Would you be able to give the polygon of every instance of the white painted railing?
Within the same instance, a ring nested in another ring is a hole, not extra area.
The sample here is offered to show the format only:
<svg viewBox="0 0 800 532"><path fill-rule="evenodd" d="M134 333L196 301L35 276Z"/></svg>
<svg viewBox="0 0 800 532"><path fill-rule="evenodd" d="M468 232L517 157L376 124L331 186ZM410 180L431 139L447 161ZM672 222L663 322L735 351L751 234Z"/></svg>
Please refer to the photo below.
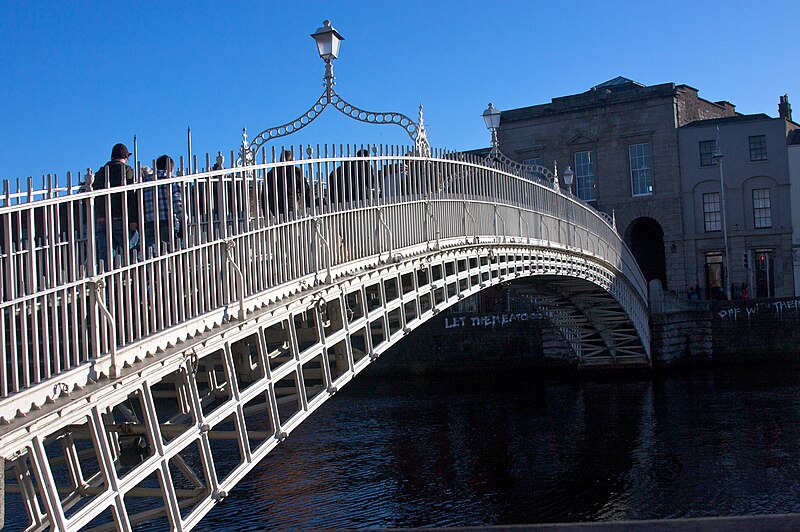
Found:
<svg viewBox="0 0 800 532"><path fill-rule="evenodd" d="M361 157L353 147L297 150L296 161L265 163L97 190L69 182L59 187L52 178L44 190L11 191L7 183L0 214L0 398L19 392L94 360L109 359L111 376L117 368L115 357L120 350L137 350L145 355L252 309L252 296L272 291L277 300L314 283L327 282L344 271L392 259L399 249L406 253L482 239L510 239L578 250L604 259L625 277L644 302L647 286L631 254L605 216L571 196L475 157L439 151L429 158L413 156L413 148L380 147ZM112 194L125 194L142 214L147 201L164 185L179 188L183 200L180 212L167 201L168 221L155 235L149 235L138 222L139 245L132 248L133 232L121 231L121 247L107 266L98 257L97 226L105 228L105 247L112 249L113 224L132 228L136 217L126 209L115 221L95 217L98 204L110 211ZM289 179L287 195L271 194L286 168L296 166L310 185L306 194L299 194L294 180ZM288 196L299 198L293 209Z"/></svg>

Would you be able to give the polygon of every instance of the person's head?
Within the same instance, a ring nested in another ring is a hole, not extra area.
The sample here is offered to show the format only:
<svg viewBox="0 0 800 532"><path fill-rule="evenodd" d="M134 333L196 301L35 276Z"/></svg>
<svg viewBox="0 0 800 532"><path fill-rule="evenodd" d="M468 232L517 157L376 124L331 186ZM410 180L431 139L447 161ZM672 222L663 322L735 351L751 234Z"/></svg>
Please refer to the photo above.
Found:
<svg viewBox="0 0 800 532"><path fill-rule="evenodd" d="M285 162L288 161L293 161L293 154L291 150L283 150L283 151L281 155L281 161Z"/></svg>
<svg viewBox="0 0 800 532"><path fill-rule="evenodd" d="M356 154L357 157L367 157L369 156L369 152L367 149L363 149L363 148L359 150L358 151Z"/></svg>
<svg viewBox="0 0 800 532"><path fill-rule="evenodd" d="M113 146L111 156L111 160L126 160L130 157L130 153L125 145L121 143L118 143Z"/></svg>
<svg viewBox="0 0 800 532"><path fill-rule="evenodd" d="M165 154L159 157L156 161L156 168L157 172L162 172L166 175L171 175L173 171L174 167L174 162L172 158Z"/></svg>

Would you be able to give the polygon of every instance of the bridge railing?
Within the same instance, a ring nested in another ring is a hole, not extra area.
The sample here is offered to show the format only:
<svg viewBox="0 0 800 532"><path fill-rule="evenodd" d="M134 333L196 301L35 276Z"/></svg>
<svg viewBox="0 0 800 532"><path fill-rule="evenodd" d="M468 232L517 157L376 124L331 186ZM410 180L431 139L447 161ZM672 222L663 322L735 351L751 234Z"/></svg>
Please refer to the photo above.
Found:
<svg viewBox="0 0 800 532"><path fill-rule="evenodd" d="M546 184L487 164L482 159L438 150L430 157L414 156L413 148L381 146L365 152L349 146L297 149L293 161L271 162L142 182L116 187L99 187L105 176L95 176L94 182L56 186L53 180L45 190L11 193L7 184L0 218L0 398L23 391L69 371L93 371L86 362L108 358L112 374L118 367L116 356L122 349L144 356L237 315L242 316L254 308L253 296L273 292L276 299L315 283L326 283L341 265L392 260L393 250L432 249L456 240L527 239L535 243L576 248L606 260L630 280L644 301L646 285L628 250L606 218L592 208Z"/></svg>

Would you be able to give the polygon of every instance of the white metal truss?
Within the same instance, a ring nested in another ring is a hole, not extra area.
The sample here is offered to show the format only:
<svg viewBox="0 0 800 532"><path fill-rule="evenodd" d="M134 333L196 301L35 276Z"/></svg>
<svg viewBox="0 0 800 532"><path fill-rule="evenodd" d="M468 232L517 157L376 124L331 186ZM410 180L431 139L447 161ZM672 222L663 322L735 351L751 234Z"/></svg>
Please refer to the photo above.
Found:
<svg viewBox="0 0 800 532"><path fill-rule="evenodd" d="M190 529L245 475L311 413L387 349L437 313L468 296L499 283L509 283L533 296L584 364L649 364L650 355L646 286L630 253L606 219L557 191L471 160L380 154L368 161L350 157L314 158L297 162L313 186L311 201L293 213L272 217L262 205L269 170L288 165L275 163L174 178L196 211L183 214L184 243L140 256L122 254L107 268L94 262L93 239L62 240L60 223L85 236L94 224L94 202L110 202L108 191L74 193L0 207L2 302L0 341L4 346L0 418L0 448L5 461L7 501L25 530L129 529L140 524L161 521L176 530ZM344 164L398 164L413 168L417 177L393 196L347 197L337 205L317 178ZM31 252L25 231L38 231L39 208L45 213L47 243ZM146 183L121 188L141 197Z"/></svg>

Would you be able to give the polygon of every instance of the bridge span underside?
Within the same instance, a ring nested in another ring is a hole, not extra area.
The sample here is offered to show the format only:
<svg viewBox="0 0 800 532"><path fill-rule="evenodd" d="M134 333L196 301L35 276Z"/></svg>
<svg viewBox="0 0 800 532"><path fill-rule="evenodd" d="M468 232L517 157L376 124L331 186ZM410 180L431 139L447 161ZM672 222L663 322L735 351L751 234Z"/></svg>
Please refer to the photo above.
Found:
<svg viewBox="0 0 800 532"><path fill-rule="evenodd" d="M191 246L149 259L142 267L119 265L106 274L107 288L91 279L94 297L105 297L116 318L83 337L86 345L97 341L96 357L52 379L32 384L0 401L2 449L6 464L6 526L30 530L129 529L143 523L180 530L190 529L277 445L313 412L389 348L438 313L466 298L498 283L510 283L545 315L583 366L649 365L650 349L644 281L631 256L608 221L575 200L541 184L473 164L446 161L448 176L467 169L473 176L461 191L439 186L438 191L372 205L365 201L349 209L324 209L318 214L237 230L236 224L215 241L199 239L199 256ZM153 329L141 338L125 294L131 287L144 289L159 274L160 288L141 315L158 310ZM212 296L189 291L176 298L174 285L204 291L204 281L224 286ZM428 191L446 181L428 173ZM492 177L491 197L476 185ZM247 197L247 180L241 180L242 197ZM411 157L413 164L430 161Z"/></svg>
<svg viewBox="0 0 800 532"><path fill-rule="evenodd" d="M135 364L112 386L99 381L71 394L72 408L60 408L46 435L34 437L30 451L11 461L14 480L6 486L10 503L15 495L20 506L8 506L6 515L24 515L23 498L29 511L39 505L41 524L49 523L48 513L62 507L64 523L76 515L86 516L69 523L76 528L128 519L130 525L179 517L190 528L276 445L326 400L386 350L443 309L490 286L506 281L541 309L571 347L581 364L647 363L647 353L628 316L610 292L616 286L614 273L591 261L569 262L569 253L536 246L508 244L480 244L449 251L432 252L345 277L334 285L311 291L284 303L281 310L267 309L253 313L245 322L232 322ZM49 502L30 472L49 476L57 489ZM108 508L105 513L78 512L92 506ZM116 486L111 490L104 479L116 477Z"/></svg>

